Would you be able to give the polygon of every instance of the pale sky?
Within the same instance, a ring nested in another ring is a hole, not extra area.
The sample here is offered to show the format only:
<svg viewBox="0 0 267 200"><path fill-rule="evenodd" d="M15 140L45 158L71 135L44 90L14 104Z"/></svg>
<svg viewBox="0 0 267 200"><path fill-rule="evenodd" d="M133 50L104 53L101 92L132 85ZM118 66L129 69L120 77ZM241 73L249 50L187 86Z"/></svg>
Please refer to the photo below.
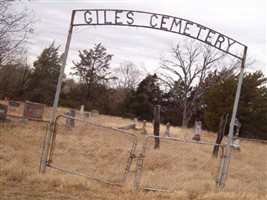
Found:
<svg viewBox="0 0 267 200"><path fill-rule="evenodd" d="M248 57L256 60L256 62L246 70L250 71L261 70L267 75L266 62L266 5L265 0L233 0L229 1L225 0L191 1L182 1L178 0L174 1L115 1L94 1L48 0L46 1L37 0L33 1L24 1L26 6L34 11L37 19L39 19L35 24L35 31L38 35L31 39L29 47L29 61L35 61L45 47L47 47L55 40L57 46L60 45L60 52L63 53L67 37L72 10L77 9L119 9L144 11L172 16L185 19L200 24L223 34L240 42L248 47ZM132 27L106 26L83 26L74 28L65 73L69 74L73 59L78 62L78 50L91 49L96 44L101 43L107 49L107 53L114 54L111 65L112 68L118 67L120 63L125 60L134 62L137 65L145 67L147 71L151 72L159 66L160 55L169 50L169 43L175 44L188 37L168 32L150 29Z"/></svg>

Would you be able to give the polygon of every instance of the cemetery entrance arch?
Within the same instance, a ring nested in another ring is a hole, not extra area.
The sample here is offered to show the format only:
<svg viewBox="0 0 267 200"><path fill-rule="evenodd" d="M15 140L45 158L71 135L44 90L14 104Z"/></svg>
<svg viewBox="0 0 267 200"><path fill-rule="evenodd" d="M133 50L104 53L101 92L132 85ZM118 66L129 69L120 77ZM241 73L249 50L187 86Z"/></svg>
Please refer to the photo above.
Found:
<svg viewBox="0 0 267 200"><path fill-rule="evenodd" d="M62 65L57 87L57 93L56 91L50 122L50 127L47 135L45 147L41 165L41 172L44 173L46 168L48 154L51 141L51 136L54 123L56 117L55 115L58 103L64 71L69 50L73 27L78 26L122 26L146 28L164 31L186 36L202 42L211 46L225 53L235 57L241 60L241 66L238 84L235 99L227 142L225 161L222 170L222 175L221 180L224 180L230 156L231 148L231 144L233 137L234 126L237 110L240 94L247 51L247 46L223 34L205 26L189 20L167 15L149 12L130 10L106 9L83 9L72 11L70 26L67 39Z"/></svg>

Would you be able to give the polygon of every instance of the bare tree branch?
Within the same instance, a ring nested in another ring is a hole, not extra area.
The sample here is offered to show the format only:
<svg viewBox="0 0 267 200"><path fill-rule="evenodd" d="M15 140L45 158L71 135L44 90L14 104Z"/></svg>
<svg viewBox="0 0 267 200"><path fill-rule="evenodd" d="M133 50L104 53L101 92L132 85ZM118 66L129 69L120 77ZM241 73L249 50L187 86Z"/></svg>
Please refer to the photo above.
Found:
<svg viewBox="0 0 267 200"><path fill-rule="evenodd" d="M23 54L24 54L26 50L25 45L30 37L34 36L33 26L34 22L34 16L33 12L28 10L22 2L4 0L0 0L0 64L12 63L16 60ZM17 4L20 4L23 9L19 10Z"/></svg>
<svg viewBox="0 0 267 200"><path fill-rule="evenodd" d="M217 63L225 57L225 55L210 47L203 45L192 40L185 40L184 42L170 47L169 56L161 57L160 65L162 72L160 73L162 82L166 84L169 88L173 95L177 105L183 110L183 122L182 126L187 127L189 121L196 112L197 108L201 103L201 97L205 89L203 85L204 80L209 72L215 68Z"/></svg>

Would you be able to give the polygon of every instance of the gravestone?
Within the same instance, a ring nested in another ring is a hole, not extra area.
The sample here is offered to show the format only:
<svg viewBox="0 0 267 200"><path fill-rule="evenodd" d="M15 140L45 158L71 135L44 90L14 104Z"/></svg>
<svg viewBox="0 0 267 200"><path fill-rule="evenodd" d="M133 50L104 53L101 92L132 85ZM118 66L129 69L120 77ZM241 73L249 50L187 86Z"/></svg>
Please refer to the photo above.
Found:
<svg viewBox="0 0 267 200"><path fill-rule="evenodd" d="M71 123L70 122L71 118L70 117L66 117L65 125L67 128L71 128ZM71 113L70 112L66 112L67 113L63 113L65 114L63 115L70 116Z"/></svg>
<svg viewBox="0 0 267 200"><path fill-rule="evenodd" d="M94 108L91 112L91 115L94 116L98 116L99 115L99 111L95 109Z"/></svg>
<svg viewBox="0 0 267 200"><path fill-rule="evenodd" d="M200 141L201 140L200 135L201 131L202 123L201 121L195 121L194 134L193 138L192 139L196 141Z"/></svg>
<svg viewBox="0 0 267 200"><path fill-rule="evenodd" d="M84 113L84 105L81 105L80 112L81 115L85 114Z"/></svg>
<svg viewBox="0 0 267 200"><path fill-rule="evenodd" d="M91 112L85 112L85 114L86 118L92 117L91 116Z"/></svg>
<svg viewBox="0 0 267 200"><path fill-rule="evenodd" d="M6 116L8 108L8 106L3 104L0 104L0 122L6 122L7 121Z"/></svg>
<svg viewBox="0 0 267 200"><path fill-rule="evenodd" d="M23 117L25 118L40 119L42 120L44 112L44 104L37 103L28 101L26 101L24 107Z"/></svg>
<svg viewBox="0 0 267 200"><path fill-rule="evenodd" d="M240 144L239 135L239 131L241 127L241 124L237 118L236 117L235 122L234 126L236 127L235 135L233 139L233 143L232 145L234 149L240 150Z"/></svg>
<svg viewBox="0 0 267 200"><path fill-rule="evenodd" d="M9 106L15 107L19 107L20 106L20 102L11 100L9 100Z"/></svg>
<svg viewBox="0 0 267 200"><path fill-rule="evenodd" d="M133 120L133 124L136 126L134 127L135 129L138 122L138 118L134 118Z"/></svg>
<svg viewBox="0 0 267 200"><path fill-rule="evenodd" d="M143 120L143 125L142 129L141 134L147 134L146 124L146 120Z"/></svg>
<svg viewBox="0 0 267 200"><path fill-rule="evenodd" d="M65 126L69 128L70 128L74 127L75 123L75 119L74 119L76 115L76 111L74 109L70 109L69 112L65 113L65 115L69 116L71 116L66 118L66 122Z"/></svg>
<svg viewBox="0 0 267 200"><path fill-rule="evenodd" d="M72 128L75 124L75 120L74 119L76 115L76 111L77 110L73 109L68 110L70 111L70 116L73 118L70 118L70 125Z"/></svg>
<svg viewBox="0 0 267 200"><path fill-rule="evenodd" d="M164 134L164 137L170 137L170 124L169 121L166 125L166 130Z"/></svg>
<svg viewBox="0 0 267 200"><path fill-rule="evenodd" d="M24 125L28 124L29 120L25 118L24 119L23 117L19 119L19 122Z"/></svg>
<svg viewBox="0 0 267 200"><path fill-rule="evenodd" d="M121 127L117 128L120 129L124 130L131 129L135 129L138 122L138 118L134 118L133 121L133 123L132 124Z"/></svg>

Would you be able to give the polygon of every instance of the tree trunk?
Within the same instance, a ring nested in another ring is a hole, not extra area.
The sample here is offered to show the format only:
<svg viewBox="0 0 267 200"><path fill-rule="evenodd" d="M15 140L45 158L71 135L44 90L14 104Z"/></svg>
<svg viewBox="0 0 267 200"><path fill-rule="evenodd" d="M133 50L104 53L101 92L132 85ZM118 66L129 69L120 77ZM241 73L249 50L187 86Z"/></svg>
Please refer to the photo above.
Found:
<svg viewBox="0 0 267 200"><path fill-rule="evenodd" d="M183 117L182 126L182 128L187 128L188 126L189 120L185 117Z"/></svg>
<svg viewBox="0 0 267 200"><path fill-rule="evenodd" d="M182 128L187 128L188 126L188 121L189 121L187 117L187 99L185 99L184 102L183 116L182 123Z"/></svg>

